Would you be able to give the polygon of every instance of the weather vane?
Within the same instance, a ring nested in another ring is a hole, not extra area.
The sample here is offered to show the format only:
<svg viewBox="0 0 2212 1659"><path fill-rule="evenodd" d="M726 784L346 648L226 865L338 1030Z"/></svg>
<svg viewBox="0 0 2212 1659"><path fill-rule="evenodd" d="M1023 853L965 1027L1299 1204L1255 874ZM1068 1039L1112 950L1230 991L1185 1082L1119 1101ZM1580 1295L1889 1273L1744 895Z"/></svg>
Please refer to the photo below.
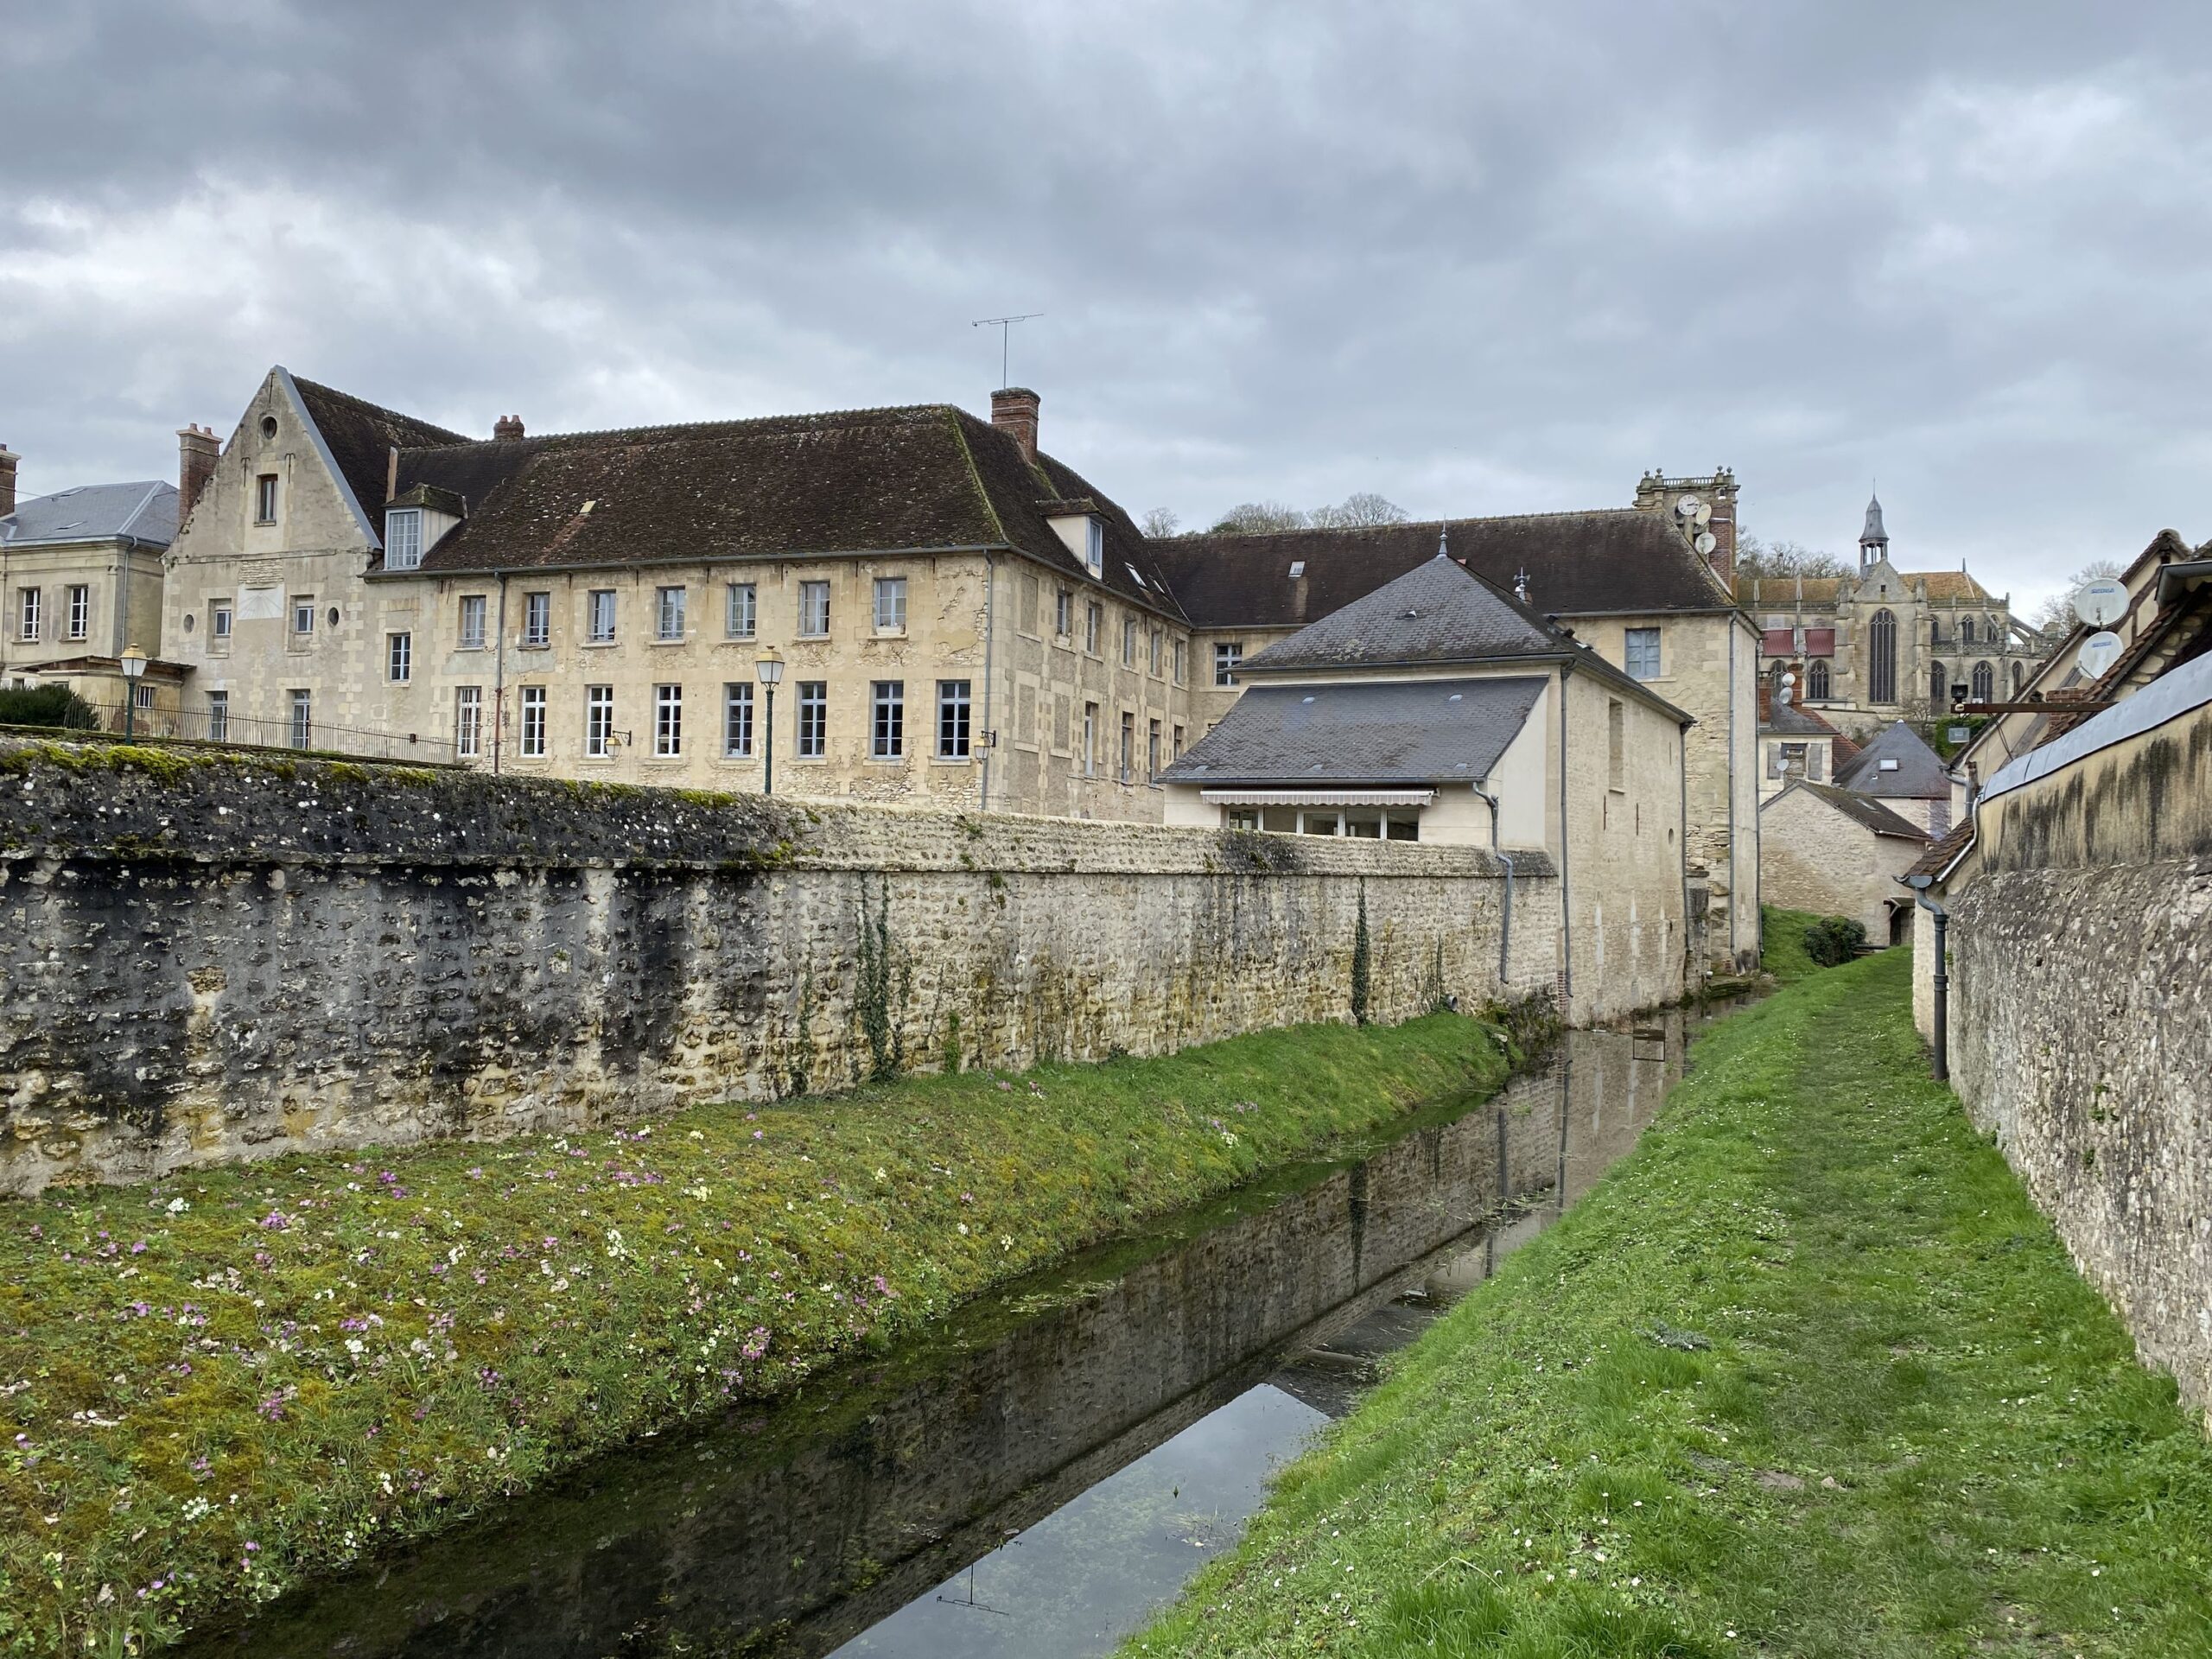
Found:
<svg viewBox="0 0 2212 1659"><path fill-rule="evenodd" d="M1022 321L1033 320L1046 314L1020 314L1012 315L972 321L971 327L998 326L1001 330L1002 349L1001 388L1010 385L1010 338L1012 326Z"/></svg>

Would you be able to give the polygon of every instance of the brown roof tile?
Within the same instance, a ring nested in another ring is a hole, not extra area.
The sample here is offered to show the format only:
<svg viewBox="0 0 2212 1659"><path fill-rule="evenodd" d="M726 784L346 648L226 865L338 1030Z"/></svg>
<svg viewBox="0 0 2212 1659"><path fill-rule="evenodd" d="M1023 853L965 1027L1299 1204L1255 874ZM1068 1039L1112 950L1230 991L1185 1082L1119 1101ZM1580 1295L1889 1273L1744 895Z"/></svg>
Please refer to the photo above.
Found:
<svg viewBox="0 0 2212 1659"><path fill-rule="evenodd" d="M1974 833L1974 821L1970 816L1964 818L1937 841L1904 873L1908 875L1939 876L1971 842Z"/></svg>
<svg viewBox="0 0 2212 1659"><path fill-rule="evenodd" d="M315 382L291 376L292 384L380 542L391 449L465 442L461 435L419 419L384 408Z"/></svg>

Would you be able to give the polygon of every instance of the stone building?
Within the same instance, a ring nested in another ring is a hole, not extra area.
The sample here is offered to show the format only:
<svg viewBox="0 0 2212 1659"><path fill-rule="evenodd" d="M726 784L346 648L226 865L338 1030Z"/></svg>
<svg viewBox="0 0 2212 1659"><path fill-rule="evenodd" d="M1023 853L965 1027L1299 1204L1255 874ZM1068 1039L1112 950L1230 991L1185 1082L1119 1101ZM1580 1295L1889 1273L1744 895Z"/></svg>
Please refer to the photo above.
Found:
<svg viewBox="0 0 2212 1659"><path fill-rule="evenodd" d="M1527 915L1522 925L1560 928L1563 1001L1578 1025L1671 1001L1682 992L1688 906L1683 766L1690 715L1439 551L1430 561L1241 662L1243 692L1213 728L1163 774L1169 824L1485 845L1506 854L1542 852L1558 873L1561 913Z"/></svg>
<svg viewBox="0 0 2212 1659"><path fill-rule="evenodd" d="M1910 725L1898 721L1882 731L1837 773L1835 784L1861 798L1878 801L1934 838L1948 833L1953 818L1949 776L1942 762Z"/></svg>
<svg viewBox="0 0 2212 1659"><path fill-rule="evenodd" d="M1927 831L1890 809L1890 805L1837 786L1798 779L1764 802L1761 808L1762 887L1767 901L1787 908L1855 918L1866 928L1868 942L1878 946L1901 943L1910 938L1911 900L1898 880L1925 852L1931 840Z"/></svg>
<svg viewBox="0 0 2212 1659"><path fill-rule="evenodd" d="M1704 933L1715 959L1750 966L1758 951L1757 636L1728 589L1734 551L1736 481L1725 469L1704 479L1645 477L1629 508L1244 535L1199 535L1154 543L1161 569L1191 621L1196 664L1190 714L1193 734L1217 723L1238 695L1241 662L1433 559L1442 537L1451 557L1690 716L1685 786L1693 900L1709 904ZM1702 555L1694 538L1710 537Z"/></svg>
<svg viewBox="0 0 2212 1659"><path fill-rule="evenodd" d="M1770 681L1787 672L1796 676L1797 701L1860 738L1898 716L1925 718L1948 707L1951 685L1963 683L1975 700L1992 700L2017 691L2046 651L2043 636L2010 612L2009 595L1993 595L1967 571L1901 571L1891 563L1881 504L1870 498L1860 539L1857 571L1841 577L1741 578L1737 595L1759 626L1758 671Z"/></svg>
<svg viewBox="0 0 2212 1659"><path fill-rule="evenodd" d="M18 501L16 489L19 456L0 447L0 685L66 684L99 709L105 723L121 729L127 682L120 664L125 649L135 644L150 660L137 688L138 729L159 731L174 722L182 670L162 657L162 556L176 532L179 488L158 480L82 486Z"/></svg>
<svg viewBox="0 0 2212 1659"><path fill-rule="evenodd" d="M1039 399L1020 389L995 393L992 424L944 405L532 437L511 416L480 442L300 379L278 367L266 377L171 554L168 600L176 655L192 674L185 704L204 734L455 760L500 771L738 790L776 791L1156 822L1152 777L1185 741L1189 631L1141 537L1122 510L1037 447ZM782 663L772 727L759 664L772 649Z"/></svg>
<svg viewBox="0 0 2212 1659"><path fill-rule="evenodd" d="M1795 701L1794 676L1785 674L1776 680L1763 680L1758 688L1760 792L1762 804L1797 780L1831 784L1857 760L1861 747L1817 711L1806 709Z"/></svg>

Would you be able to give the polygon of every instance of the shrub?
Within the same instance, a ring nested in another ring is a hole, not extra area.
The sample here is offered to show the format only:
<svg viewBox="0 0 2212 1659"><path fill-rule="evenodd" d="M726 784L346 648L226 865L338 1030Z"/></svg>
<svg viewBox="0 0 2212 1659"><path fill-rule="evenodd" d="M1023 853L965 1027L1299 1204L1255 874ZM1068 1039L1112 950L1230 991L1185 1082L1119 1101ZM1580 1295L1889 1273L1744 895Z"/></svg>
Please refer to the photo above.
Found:
<svg viewBox="0 0 2212 1659"><path fill-rule="evenodd" d="M51 684L30 688L0 690L0 723L92 730L100 728L99 714L91 704L67 685Z"/></svg>
<svg viewBox="0 0 2212 1659"><path fill-rule="evenodd" d="M1832 916L1821 918L1805 930L1803 937L1804 951L1813 963L1821 967L1834 966L1853 959L1866 943L1866 931L1862 923L1844 917Z"/></svg>

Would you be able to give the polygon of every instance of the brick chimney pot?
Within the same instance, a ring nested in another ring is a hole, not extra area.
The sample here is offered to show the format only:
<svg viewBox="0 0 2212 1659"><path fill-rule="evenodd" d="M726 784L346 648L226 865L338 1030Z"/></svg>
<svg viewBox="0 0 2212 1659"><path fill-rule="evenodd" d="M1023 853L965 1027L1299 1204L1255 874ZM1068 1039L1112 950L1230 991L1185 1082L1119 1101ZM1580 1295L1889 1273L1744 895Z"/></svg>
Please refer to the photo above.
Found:
<svg viewBox="0 0 2212 1659"><path fill-rule="evenodd" d="M9 516L16 510L17 467L20 457L0 444L0 517Z"/></svg>
<svg viewBox="0 0 2212 1659"><path fill-rule="evenodd" d="M1013 436L1027 462L1035 463L1038 446L1040 400L1038 392L1026 388L1007 387L992 392L992 425Z"/></svg>
<svg viewBox="0 0 2212 1659"><path fill-rule="evenodd" d="M493 429L493 438L499 441L515 441L524 437L524 426L519 416L506 414L498 419Z"/></svg>
<svg viewBox="0 0 2212 1659"><path fill-rule="evenodd" d="M213 431L191 423L176 432L180 446L178 523L181 528L188 518L213 475L219 458L219 445Z"/></svg>

